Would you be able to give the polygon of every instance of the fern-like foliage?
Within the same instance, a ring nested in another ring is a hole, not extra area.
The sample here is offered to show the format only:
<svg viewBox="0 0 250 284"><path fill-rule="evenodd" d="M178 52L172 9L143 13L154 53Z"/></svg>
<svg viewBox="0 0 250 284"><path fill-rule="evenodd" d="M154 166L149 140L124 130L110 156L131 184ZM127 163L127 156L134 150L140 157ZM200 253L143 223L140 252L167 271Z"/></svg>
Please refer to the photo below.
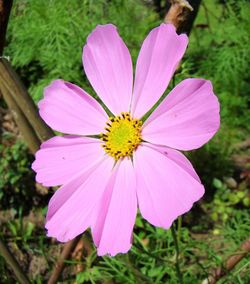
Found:
<svg viewBox="0 0 250 284"><path fill-rule="evenodd" d="M11 62L18 69L25 81L26 75L29 76L27 84L33 97L36 101L41 98L43 88L54 79L61 78L82 85L83 83L83 73L81 59L82 47L86 41L86 37L97 24L114 23L119 28L119 32L124 39L128 46L132 51L132 57L135 58L144 35L149 31L149 29L157 24L157 15L151 10L146 7L139 1L134 1L130 0L126 1L120 0L110 1L102 0L98 1L90 0L61 0L41 1L39 0L15 1L13 9L8 32L8 40L9 44L5 50L5 55L10 57Z"/></svg>
<svg viewBox="0 0 250 284"><path fill-rule="evenodd" d="M205 77L211 80L221 103L221 107L222 119L227 121L230 126L239 126L249 129L250 124L248 107L250 102L249 97L249 91L250 87L249 80L249 67L250 41L249 32L250 20L249 16L250 8L249 2L243 0L239 1L230 0L223 4L214 4L215 1L203 1L201 8L201 12L194 28L191 40L192 46L189 50L189 63L192 63L191 73L200 77Z"/></svg>

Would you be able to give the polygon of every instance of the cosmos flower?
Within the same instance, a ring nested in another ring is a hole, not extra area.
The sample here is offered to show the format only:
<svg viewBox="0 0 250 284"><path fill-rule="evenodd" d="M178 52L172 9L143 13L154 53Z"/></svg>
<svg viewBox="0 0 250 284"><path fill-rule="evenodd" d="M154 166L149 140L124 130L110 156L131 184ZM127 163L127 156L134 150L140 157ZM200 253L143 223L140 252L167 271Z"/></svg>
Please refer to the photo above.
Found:
<svg viewBox="0 0 250 284"><path fill-rule="evenodd" d="M141 119L163 95L187 47L188 39L186 35L178 35L171 24L162 24L150 32L143 43L137 60L134 83L131 57L129 51L119 35L115 26L111 24L97 26L89 36L83 50L83 64L85 72L96 93L106 106L112 115L108 115L99 103L85 91L77 86L62 80L55 80L44 90L44 97L39 104L39 112L44 121L52 128L67 135L54 137L41 145L32 167L37 174L36 180L46 186L62 185L54 194L49 203L46 224L48 235L62 242L68 241L90 228L99 255L125 253L131 248L132 234L138 208L143 218L153 225L168 229L178 216L190 210L193 204L204 195L204 187L188 159L179 150L192 150L200 147L216 133L220 124L218 100L214 94L210 81L202 79L186 79L177 85L145 121Z"/></svg>

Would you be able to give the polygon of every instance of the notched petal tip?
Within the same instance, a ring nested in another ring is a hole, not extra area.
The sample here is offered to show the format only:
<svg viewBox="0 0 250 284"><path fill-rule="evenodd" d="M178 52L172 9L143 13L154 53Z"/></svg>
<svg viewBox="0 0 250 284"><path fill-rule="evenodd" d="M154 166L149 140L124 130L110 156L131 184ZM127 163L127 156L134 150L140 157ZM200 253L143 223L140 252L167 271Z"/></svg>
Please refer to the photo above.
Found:
<svg viewBox="0 0 250 284"><path fill-rule="evenodd" d="M183 44L187 47L189 42L189 39L187 35L183 33L183 34L178 35L181 40L182 40Z"/></svg>
<svg viewBox="0 0 250 284"><path fill-rule="evenodd" d="M143 143L136 153L134 161L137 175L137 193L140 211L143 217L152 225L166 229L168 229L177 217L186 213L192 208L193 204L203 196L204 192L204 187L201 183L199 178L196 173L191 164L184 155L177 151L166 147L160 147L155 145ZM163 155L166 150L169 155Z"/></svg>
<svg viewBox="0 0 250 284"><path fill-rule="evenodd" d="M106 31L107 33L110 32L111 29L116 30L114 31L118 32L118 30L116 26L110 23L106 24L102 24L104 25L99 24L96 26L88 36L86 40L87 44L85 46L88 44L90 44L94 43L95 39L94 38L96 34L100 32L105 36Z"/></svg>
<svg viewBox="0 0 250 284"><path fill-rule="evenodd" d="M128 49L119 34L116 27L112 24L107 24L105 25L98 25L87 38L86 44L83 48L82 60L85 73L96 93L111 112L115 114L119 114L123 111L128 111L132 95L133 79L133 72L131 56Z"/></svg>
<svg viewBox="0 0 250 284"><path fill-rule="evenodd" d="M110 23L106 23L108 24L98 24L94 30L93 31L97 29L99 29L104 30L108 28L112 28L116 30L117 30L117 28L114 24Z"/></svg>
<svg viewBox="0 0 250 284"><path fill-rule="evenodd" d="M49 93L51 90L52 89L60 87L64 87L63 86L65 83L66 82L62 79L54 79L56 80L52 80L50 84L45 87L44 90L43 95L44 93L44 98L49 95Z"/></svg>
<svg viewBox="0 0 250 284"><path fill-rule="evenodd" d="M46 236L49 238L55 238L58 242L65 243L71 240L71 239L64 235L64 236L54 234L56 233L52 231L51 231L49 227L49 225L48 227L46 222L45 228L47 231ZM72 240L74 238L73 236Z"/></svg>
<svg viewBox="0 0 250 284"><path fill-rule="evenodd" d="M205 84L208 91L209 89L209 93L210 95L213 99L214 110L216 111L216 115L214 125L214 135L216 134L220 127L220 104L218 96L215 94L213 85L211 81L206 79L200 78L200 80L204 82L204 86ZM211 136L210 140L212 138Z"/></svg>
<svg viewBox="0 0 250 284"><path fill-rule="evenodd" d="M78 86L68 82L59 79L54 81L44 89L44 98L38 103L39 113L43 120L53 129L63 133L75 135L94 135L100 133L105 125L107 118L107 116L104 110L98 102L86 92ZM84 113L84 116L81 114Z"/></svg>
<svg viewBox="0 0 250 284"><path fill-rule="evenodd" d="M113 173L102 197L96 209L96 213L93 218L93 222L91 228L94 242L98 248L98 255L103 255L107 254L113 256L119 253L126 253L131 247L131 237L137 212L136 181L135 172L130 159L125 159L117 163L112 173Z"/></svg>
<svg viewBox="0 0 250 284"><path fill-rule="evenodd" d="M179 63L185 52L188 42L188 38L185 34L179 35L176 32L175 27L171 24L161 24L161 25L153 29L146 38L143 43L137 60L135 77L134 92L132 100L132 107L131 107L133 115L137 117L141 117L154 105L164 92Z"/></svg>
<svg viewBox="0 0 250 284"><path fill-rule="evenodd" d="M156 144L163 145L173 148L186 151L196 149L208 142L215 134L218 130L220 125L220 107L218 99L214 93L212 83L208 80L197 78L188 78L179 83L168 95L149 117L144 124L143 133L144 139L149 142Z"/></svg>
<svg viewBox="0 0 250 284"><path fill-rule="evenodd" d="M182 39L186 41L187 41L188 44L189 39L187 35L188 34L183 33L179 34L177 34L176 28L173 24L169 23L162 23L159 27L160 29L164 29L167 31L165 32L171 33L176 36L180 39Z"/></svg>
<svg viewBox="0 0 250 284"><path fill-rule="evenodd" d="M105 256L105 255L107 256L114 257L119 254L124 254L129 253L127 252L131 249L132 245L131 243L129 246L124 249L115 250L111 251L108 249L103 249L97 248L97 255L101 257L101 256Z"/></svg>

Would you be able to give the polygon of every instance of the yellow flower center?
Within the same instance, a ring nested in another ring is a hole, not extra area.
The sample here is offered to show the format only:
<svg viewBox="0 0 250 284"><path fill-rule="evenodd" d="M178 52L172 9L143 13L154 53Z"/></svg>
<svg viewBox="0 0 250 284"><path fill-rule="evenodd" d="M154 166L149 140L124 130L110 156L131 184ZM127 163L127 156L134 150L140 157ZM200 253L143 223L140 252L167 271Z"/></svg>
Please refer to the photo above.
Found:
<svg viewBox="0 0 250 284"><path fill-rule="evenodd" d="M141 129L142 123L140 120L132 118L129 113L121 113L121 115L115 117L110 119L107 123L106 129L105 127L106 133L101 133L101 139L105 142L102 146L106 152L116 160L117 160L126 156L131 156L134 150L135 150L142 140L141 135Z"/></svg>

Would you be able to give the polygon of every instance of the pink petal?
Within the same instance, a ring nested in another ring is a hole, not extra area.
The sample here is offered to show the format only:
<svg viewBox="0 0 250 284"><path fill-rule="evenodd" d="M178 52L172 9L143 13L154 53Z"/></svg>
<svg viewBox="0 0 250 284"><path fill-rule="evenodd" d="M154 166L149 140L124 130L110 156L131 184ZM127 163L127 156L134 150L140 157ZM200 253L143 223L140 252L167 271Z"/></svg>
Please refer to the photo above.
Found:
<svg viewBox="0 0 250 284"><path fill-rule="evenodd" d="M135 221L137 210L136 186L134 170L131 159L126 158L116 165L115 169L103 196L96 210L95 217L95 221L92 227L92 231L95 244L98 248L98 255L102 255L109 254L113 256L119 253L125 253L130 249L131 245L132 232Z"/></svg>
<svg viewBox="0 0 250 284"><path fill-rule="evenodd" d="M219 104L217 97L214 95L211 82L203 79L186 79L176 86L146 121L142 133L144 140L145 140L151 143L164 145L182 150L192 150L200 147L208 141L216 133L219 128L220 123Z"/></svg>
<svg viewBox="0 0 250 284"><path fill-rule="evenodd" d="M64 136L65 137L56 136L43 143L40 150L36 154L36 159L32 165L32 169L37 173L36 177L36 181L43 184L45 186L54 186L63 184L69 181L73 176L90 167L104 155L100 140L92 138Z"/></svg>
<svg viewBox="0 0 250 284"><path fill-rule="evenodd" d="M47 218L46 228L48 231L48 236L54 237L61 242L65 242L72 239L87 229L91 224L91 217L93 210L100 199L104 191L111 174L114 160L107 156L90 169L81 172L66 184L56 191L49 203Z"/></svg>
<svg viewBox="0 0 250 284"><path fill-rule="evenodd" d="M95 99L94 99L83 90L77 86L62 80L55 80L44 90L44 99L39 102L39 112L44 121L53 129L64 133L71 134L85 135L98 134L103 131L108 118L105 112Z"/></svg>
<svg viewBox="0 0 250 284"><path fill-rule="evenodd" d="M186 49L188 43L188 39L186 35L178 35L175 30L174 26L170 24L161 24L160 26L152 30L144 41L137 61L136 70L134 92L132 102L132 112L136 118L142 117L158 100L165 91L174 72Z"/></svg>
<svg viewBox="0 0 250 284"><path fill-rule="evenodd" d="M134 157L134 163L137 179L137 193L140 211L143 217L152 224L164 228L169 228L174 220L179 216L189 211L194 203L202 197L204 193L204 188L200 181L191 164L185 157L184 155L177 151L166 147L158 147L151 144L144 143L136 150Z"/></svg>
<svg viewBox="0 0 250 284"><path fill-rule="evenodd" d="M112 113L117 114L123 111L128 111L131 99L132 92L133 76L132 63L129 51L119 35L115 26L111 24L105 25L98 25L95 29L89 36L87 39L87 43L83 49L83 63L85 72L90 82L98 95L103 101Z"/></svg>

